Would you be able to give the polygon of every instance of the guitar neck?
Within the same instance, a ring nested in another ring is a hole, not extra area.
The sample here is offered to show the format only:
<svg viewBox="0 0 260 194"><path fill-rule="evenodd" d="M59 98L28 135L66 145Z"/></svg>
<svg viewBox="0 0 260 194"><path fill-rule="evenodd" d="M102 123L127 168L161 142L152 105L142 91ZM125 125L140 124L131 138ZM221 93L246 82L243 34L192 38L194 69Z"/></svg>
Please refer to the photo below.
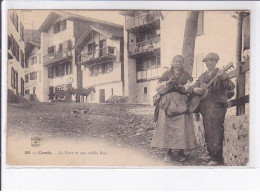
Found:
<svg viewBox="0 0 260 194"><path fill-rule="evenodd" d="M211 81L207 83L206 88L206 89L210 87L209 86L220 76L217 74L216 73L215 77L210 80Z"/></svg>

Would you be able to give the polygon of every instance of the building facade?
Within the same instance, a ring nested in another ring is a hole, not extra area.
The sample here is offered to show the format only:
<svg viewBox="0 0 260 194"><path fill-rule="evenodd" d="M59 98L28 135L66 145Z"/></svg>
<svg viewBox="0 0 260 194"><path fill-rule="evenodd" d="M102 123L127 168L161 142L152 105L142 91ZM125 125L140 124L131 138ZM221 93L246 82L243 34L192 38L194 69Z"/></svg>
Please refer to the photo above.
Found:
<svg viewBox="0 0 260 194"><path fill-rule="evenodd" d="M110 27L102 28L102 24L101 27L97 27L91 26L91 28L85 33L83 35L77 43L75 47L77 52L78 65L80 65L82 70L82 88L95 88L95 93L93 90L87 98L87 102L104 102L114 95L118 96L122 96L124 93L124 60L123 53L124 55L123 38L123 27Z"/></svg>
<svg viewBox="0 0 260 194"><path fill-rule="evenodd" d="M8 13L8 57L7 74L8 72L7 79L7 90L17 95L24 96L24 88L25 82L24 78L25 58L24 51L25 53L24 44L24 29L22 21L23 21L23 16L19 10L9 10Z"/></svg>
<svg viewBox="0 0 260 194"><path fill-rule="evenodd" d="M44 101L43 96L43 86L42 84L43 80L42 73L43 69L41 52L39 43L31 42L32 41L28 42L26 40L25 45L25 94L26 98L36 101Z"/></svg>
<svg viewBox="0 0 260 194"><path fill-rule="evenodd" d="M186 20L188 15L188 11L122 11L119 13L125 16L125 24L127 43L127 60L125 67L126 94L131 98L136 98L139 103L151 103L153 95L156 93L155 89L159 78L165 70L170 68L174 55L181 55L182 51ZM237 27L237 21L234 17L235 11L200 11L199 14L197 28L197 33L195 41L194 57L192 75L195 81L200 74L207 70L206 66L202 61L203 57L209 52L215 52L219 54L220 59L216 67L222 67L226 65L231 61L236 62L236 49ZM245 19L245 25L249 22ZM245 40L250 38L246 37ZM243 44L248 45L248 43Z"/></svg>
<svg viewBox="0 0 260 194"><path fill-rule="evenodd" d="M82 73L82 69L81 64L78 63L78 53L76 53L75 45L86 32L90 30L92 26L100 28L109 29L112 27L122 28L122 26L103 21L61 11L52 11L47 17L39 29L41 33L41 53L43 64L43 73L42 71L43 80L42 84L43 88L43 101L51 100L56 92L60 90L66 90L70 88L78 89L92 85L102 84L99 79L95 79L89 80L82 77L86 73ZM77 100L74 94L71 100ZM84 56L80 56L80 59L85 60ZM107 46L103 45L102 48L108 48ZM92 46L95 48L96 44ZM85 50L81 52L83 54ZM107 65L108 69L109 65Z"/></svg>
<svg viewBox="0 0 260 194"><path fill-rule="evenodd" d="M151 103L153 97L156 93L155 88L159 78L163 71L161 65L161 22L162 16L159 11L122 11L119 13L125 16L125 28L127 33L126 37L127 41L127 57L128 61L125 66L126 95L128 95L130 99L137 102L146 103Z"/></svg>

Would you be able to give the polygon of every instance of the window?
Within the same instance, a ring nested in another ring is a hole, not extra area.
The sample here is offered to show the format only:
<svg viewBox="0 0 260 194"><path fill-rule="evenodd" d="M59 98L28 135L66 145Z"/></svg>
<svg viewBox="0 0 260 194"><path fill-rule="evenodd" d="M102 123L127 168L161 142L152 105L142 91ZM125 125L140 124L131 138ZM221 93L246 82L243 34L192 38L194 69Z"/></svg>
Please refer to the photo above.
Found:
<svg viewBox="0 0 260 194"><path fill-rule="evenodd" d="M147 94L147 87L144 87L144 94Z"/></svg>
<svg viewBox="0 0 260 194"><path fill-rule="evenodd" d="M30 90L28 88L26 91L25 89L25 94L28 95L30 94Z"/></svg>
<svg viewBox="0 0 260 194"><path fill-rule="evenodd" d="M34 72L30 73L30 80L36 80L37 78L37 72Z"/></svg>
<svg viewBox="0 0 260 194"><path fill-rule="evenodd" d="M52 47L48 47L48 54L51 54L55 52L55 46L50 46Z"/></svg>
<svg viewBox="0 0 260 194"><path fill-rule="evenodd" d="M160 76L160 72L159 69L161 65L160 64L160 56L156 56L158 57L152 57L144 59L137 59L136 62L137 80L148 80Z"/></svg>
<svg viewBox="0 0 260 194"><path fill-rule="evenodd" d="M66 20L61 20L63 21L59 21L54 24L53 28L53 32L56 33L60 32L61 31L66 29Z"/></svg>
<svg viewBox="0 0 260 194"><path fill-rule="evenodd" d="M201 11L199 13L198 19L197 32L197 36L203 35L204 31L204 13L205 12Z"/></svg>
<svg viewBox="0 0 260 194"><path fill-rule="evenodd" d="M26 76L25 74L25 83L28 83L29 79L28 73Z"/></svg>

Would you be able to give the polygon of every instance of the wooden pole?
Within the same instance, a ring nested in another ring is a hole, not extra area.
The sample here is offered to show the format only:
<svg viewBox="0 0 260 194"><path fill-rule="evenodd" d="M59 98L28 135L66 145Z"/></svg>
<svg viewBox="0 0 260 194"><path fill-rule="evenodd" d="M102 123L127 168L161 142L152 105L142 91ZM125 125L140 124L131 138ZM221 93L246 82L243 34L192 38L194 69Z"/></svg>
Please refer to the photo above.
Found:
<svg viewBox="0 0 260 194"><path fill-rule="evenodd" d="M242 32L243 20L244 16L243 12L239 12L237 16L237 35L236 54L237 72L236 91L237 106L236 107L236 113L237 117L239 115L245 114L245 103L241 102L240 98L244 96L245 96L245 73L242 72L242 62L241 64L242 56Z"/></svg>
<svg viewBox="0 0 260 194"><path fill-rule="evenodd" d="M182 54L184 58L185 62L185 64L184 69L190 73L191 75L192 73L193 63L194 59L194 55L195 43L197 32L198 19L200 11L190 11L187 16L186 20L184 36L182 51Z"/></svg>

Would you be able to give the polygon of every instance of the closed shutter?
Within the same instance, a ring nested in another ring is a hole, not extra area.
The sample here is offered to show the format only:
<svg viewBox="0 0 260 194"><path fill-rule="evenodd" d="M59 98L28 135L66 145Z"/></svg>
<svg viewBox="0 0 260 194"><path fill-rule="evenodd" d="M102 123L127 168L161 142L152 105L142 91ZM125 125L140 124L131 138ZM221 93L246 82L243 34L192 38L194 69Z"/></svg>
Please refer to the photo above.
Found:
<svg viewBox="0 0 260 194"><path fill-rule="evenodd" d="M49 67L48 70L48 78L53 78L53 67Z"/></svg>
<svg viewBox="0 0 260 194"><path fill-rule="evenodd" d="M70 40L69 39L67 45L68 43L68 49L72 49L72 41Z"/></svg>
<svg viewBox="0 0 260 194"><path fill-rule="evenodd" d="M14 88L14 70L12 66L11 71L11 87Z"/></svg>
<svg viewBox="0 0 260 194"><path fill-rule="evenodd" d="M68 41L64 41L63 44L63 48L66 49L68 48Z"/></svg>
<svg viewBox="0 0 260 194"><path fill-rule="evenodd" d="M15 72L15 84L16 92L18 95L18 74L19 73Z"/></svg>

